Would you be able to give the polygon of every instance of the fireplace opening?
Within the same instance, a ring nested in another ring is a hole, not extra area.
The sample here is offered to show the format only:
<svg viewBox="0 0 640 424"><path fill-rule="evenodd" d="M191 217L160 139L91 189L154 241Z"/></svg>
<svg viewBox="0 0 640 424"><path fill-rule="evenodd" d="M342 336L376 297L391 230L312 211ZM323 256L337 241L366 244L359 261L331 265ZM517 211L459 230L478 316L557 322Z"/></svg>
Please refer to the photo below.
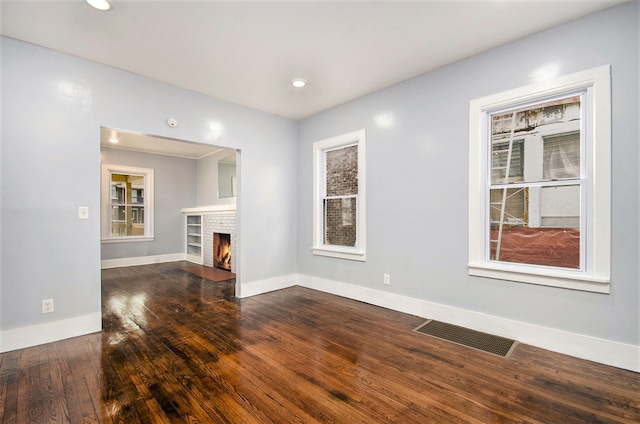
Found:
<svg viewBox="0 0 640 424"><path fill-rule="evenodd" d="M214 232L213 238L214 242L213 247L213 264L215 268L231 271L231 234L220 233Z"/></svg>

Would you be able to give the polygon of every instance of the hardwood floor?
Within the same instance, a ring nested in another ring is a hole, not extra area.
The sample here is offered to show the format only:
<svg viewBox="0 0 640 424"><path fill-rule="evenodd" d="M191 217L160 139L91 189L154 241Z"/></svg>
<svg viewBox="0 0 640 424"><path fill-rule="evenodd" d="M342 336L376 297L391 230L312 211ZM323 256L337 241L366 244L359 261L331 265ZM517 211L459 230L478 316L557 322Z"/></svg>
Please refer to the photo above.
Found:
<svg viewBox="0 0 640 424"><path fill-rule="evenodd" d="M103 270L103 332L0 355L0 422L7 423L69 422L74 423L252 423L256 422L293 423L334 422L339 423L537 423L640 423L640 374L585 361L521 344L508 360L412 332L425 319L298 287L241 300L233 297L233 281L216 284L182 270L184 262Z"/></svg>
<svg viewBox="0 0 640 424"><path fill-rule="evenodd" d="M195 265L191 264L181 268L186 271L214 282L222 282L236 278L236 275L232 272L207 266L203 265Z"/></svg>

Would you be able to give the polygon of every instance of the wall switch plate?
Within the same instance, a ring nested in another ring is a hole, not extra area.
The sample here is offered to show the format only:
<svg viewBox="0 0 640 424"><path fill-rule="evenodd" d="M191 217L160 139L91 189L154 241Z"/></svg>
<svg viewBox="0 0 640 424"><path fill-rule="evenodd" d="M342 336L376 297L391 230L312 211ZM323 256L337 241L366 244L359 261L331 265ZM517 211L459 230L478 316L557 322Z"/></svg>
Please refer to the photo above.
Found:
<svg viewBox="0 0 640 424"><path fill-rule="evenodd" d="M42 302L42 312L43 314L50 313L54 312L54 308L53 299L43 299Z"/></svg>
<svg viewBox="0 0 640 424"><path fill-rule="evenodd" d="M89 218L89 207L84 206L80 206L78 209L78 219L83 219L85 220Z"/></svg>
<svg viewBox="0 0 640 424"><path fill-rule="evenodd" d="M389 285L390 283L390 274L383 274L383 282L385 285Z"/></svg>

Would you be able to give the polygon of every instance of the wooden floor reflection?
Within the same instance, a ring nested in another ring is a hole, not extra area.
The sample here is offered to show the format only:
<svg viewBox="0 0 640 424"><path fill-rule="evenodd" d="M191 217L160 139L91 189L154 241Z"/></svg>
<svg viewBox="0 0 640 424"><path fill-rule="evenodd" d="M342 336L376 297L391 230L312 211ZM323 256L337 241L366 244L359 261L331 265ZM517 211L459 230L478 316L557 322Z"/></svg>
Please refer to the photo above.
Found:
<svg viewBox="0 0 640 424"><path fill-rule="evenodd" d="M174 422L205 423L302 423L325 422L348 423L448 423L535 422L551 423L640 422L640 375L520 344L509 360L479 352L412 332L424 319L298 287L241 300L233 297L233 281L216 284L182 270L183 262L103 270L103 332L0 355L0 423L170 423Z"/></svg>

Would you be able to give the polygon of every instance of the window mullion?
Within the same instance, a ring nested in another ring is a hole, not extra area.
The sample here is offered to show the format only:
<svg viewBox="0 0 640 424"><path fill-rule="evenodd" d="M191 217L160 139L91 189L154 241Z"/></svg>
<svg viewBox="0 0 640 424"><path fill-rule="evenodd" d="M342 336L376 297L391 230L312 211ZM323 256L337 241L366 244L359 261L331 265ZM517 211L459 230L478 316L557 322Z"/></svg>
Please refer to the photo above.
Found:
<svg viewBox="0 0 640 424"><path fill-rule="evenodd" d="M323 198L327 199L340 199L353 198L357 198L357 194L350 194L348 195L344 195L326 196Z"/></svg>
<svg viewBox="0 0 640 424"><path fill-rule="evenodd" d="M517 188L534 187L549 187L560 186L579 185L583 184L584 180L579 178L573 179L568 179L548 181L524 182L513 183L503 184L489 184L488 187L490 189Z"/></svg>

